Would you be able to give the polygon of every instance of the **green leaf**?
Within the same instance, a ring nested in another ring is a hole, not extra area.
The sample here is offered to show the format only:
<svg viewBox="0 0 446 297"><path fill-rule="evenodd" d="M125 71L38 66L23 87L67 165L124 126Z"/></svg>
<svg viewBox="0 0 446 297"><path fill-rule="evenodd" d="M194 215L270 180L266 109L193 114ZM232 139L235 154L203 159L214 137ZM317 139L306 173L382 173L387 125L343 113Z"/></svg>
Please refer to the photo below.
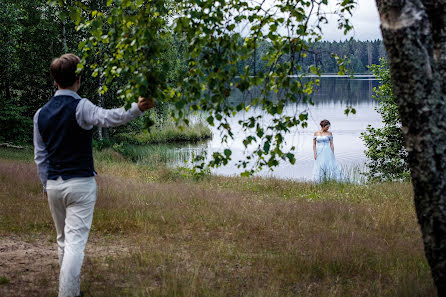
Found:
<svg viewBox="0 0 446 297"><path fill-rule="evenodd" d="M207 122L212 126L214 126L214 117L213 116L209 116L207 119Z"/></svg>
<svg viewBox="0 0 446 297"><path fill-rule="evenodd" d="M83 41L78 44L78 49L81 50L85 47L86 43L86 41Z"/></svg>
<svg viewBox="0 0 446 297"><path fill-rule="evenodd" d="M265 154L269 154L270 147L270 143L271 142L267 141L264 143L263 150L265 153Z"/></svg>
<svg viewBox="0 0 446 297"><path fill-rule="evenodd" d="M84 68L84 67L83 63L78 63L77 65L76 74L80 74Z"/></svg>
<svg viewBox="0 0 446 297"><path fill-rule="evenodd" d="M70 18L74 21L76 25L80 25L79 24L81 20L81 10L76 7L71 7L70 10Z"/></svg>
<svg viewBox="0 0 446 297"><path fill-rule="evenodd" d="M248 178L252 175L251 174L249 171L245 171L241 173L240 172L241 177L245 177Z"/></svg>

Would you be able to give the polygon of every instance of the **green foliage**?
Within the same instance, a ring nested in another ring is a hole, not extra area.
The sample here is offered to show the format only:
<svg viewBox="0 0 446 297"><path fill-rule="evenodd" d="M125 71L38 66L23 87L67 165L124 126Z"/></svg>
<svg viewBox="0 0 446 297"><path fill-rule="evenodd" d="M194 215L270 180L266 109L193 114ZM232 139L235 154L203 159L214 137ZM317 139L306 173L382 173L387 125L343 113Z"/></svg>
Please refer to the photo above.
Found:
<svg viewBox="0 0 446 297"><path fill-rule="evenodd" d="M103 138L102 140L98 139L93 139L92 145L94 149L98 150L100 151L110 147L115 143L108 138Z"/></svg>
<svg viewBox="0 0 446 297"><path fill-rule="evenodd" d="M0 141L4 141L20 143L26 143L31 141L32 137L32 126L33 124L31 119L23 115L25 108L23 107L17 106L15 102L11 101L7 102L3 102L0 106L0 123L1 127L0 132Z"/></svg>
<svg viewBox="0 0 446 297"><path fill-rule="evenodd" d="M16 95L12 89L15 80L13 78L19 69L18 64L18 37L21 33L19 13L19 7L12 3L9 2L0 4L0 35L3 42L0 43L0 57L2 57L3 65L0 69L0 83L1 87L0 96L1 103L0 108L0 125L2 129L0 131L0 141L25 142L31 140L31 130L29 128L30 120L24 116L25 108L18 106L18 102Z"/></svg>
<svg viewBox="0 0 446 297"><path fill-rule="evenodd" d="M46 0L29 0L9 1L0 1L0 55L2 62L0 69L0 125L1 129L0 136L4 141L15 142L28 142L32 140L32 118L35 112L51 98L53 91L53 85L49 75L49 65L53 57L63 53L63 27L67 36L75 28L68 25L63 26L58 17L58 10L47 5ZM68 45L76 44L78 40L72 36L69 40Z"/></svg>
<svg viewBox="0 0 446 297"><path fill-rule="evenodd" d="M110 83L116 78L125 77L125 82L118 90L119 98L125 100L127 108L139 96L154 98L160 98L169 81L175 78L176 73L172 73L171 69L175 68L178 51L175 47L172 32L168 31L167 19L170 14L171 3L162 1L107 1L107 6L103 11L91 10L78 2L78 6L67 6L77 26L77 30L87 32L90 36L78 44L84 55L83 64L78 67L82 70L88 57L98 54L100 49L105 49L102 62L91 65L93 76L103 75L105 79L102 91L106 92ZM82 19L82 12L82 8L88 16Z"/></svg>
<svg viewBox="0 0 446 297"><path fill-rule="evenodd" d="M10 282L8 278L6 276L2 276L1 278L0 276L0 285L7 284Z"/></svg>
<svg viewBox="0 0 446 297"><path fill-rule="evenodd" d="M256 7L249 1L230 4L222 2L212 9L221 8L222 13L207 17L207 22L199 34L210 34L209 28L214 20L219 28L211 29L218 33L223 28L225 32L217 41L202 41L211 55L206 56L201 48L198 54L194 48L194 35L186 32L194 28L189 24L182 30L182 23L196 20L200 13L207 13L206 7L188 16L178 19L182 12L194 10L192 2L184 1L157 3L145 1L48 1L54 6L48 6L46 0L29 0L11 1L0 1L0 56L4 63L0 70L0 99L2 103L0 125L8 128L2 130L2 140L17 142L31 141L32 132L31 119L36 110L46 103L53 94L54 90L48 71L48 66L53 58L67 52L84 55L83 79L80 95L103 107L112 109L125 103L128 90L135 95L138 91L137 73L155 76L155 80L144 79L143 84L148 81L148 92L164 92L156 101L177 106L182 112L174 115L180 126L188 126L185 117L188 108L194 111L204 108L189 95L189 101L183 100L181 85L187 85L186 80L202 79L196 76L188 78L191 70L201 68L204 77L212 70L212 60L219 51L233 54L231 59L226 58L231 64L220 63L220 68L236 66L235 79L222 91L225 95L233 93L236 84L244 91L245 107L249 107L256 97L250 95L249 80L239 81L240 74L259 75L256 83L268 78L264 76L277 66L292 60L300 66L298 73L337 72L339 67L331 53L350 59L353 70L361 71L367 63L367 47L369 43L374 59L383 52L380 42L357 42L352 40L344 42L319 42L305 25L304 13L301 9L293 15L299 22L289 36L281 36L289 19L269 16L274 8L269 9L269 14L262 14L263 8ZM306 28L309 37L305 46L286 46L287 40L293 40L294 32L297 37L303 36ZM227 16L228 6L241 7L237 20L224 26L221 19L230 20ZM207 119L215 125L224 124L218 118L227 118L227 113L218 112ZM201 95L207 92L210 97L214 95L208 87L217 76L212 79L201 82L194 87L205 87ZM276 58L276 65L272 67L269 54L277 51L278 44L282 44L284 48ZM252 22L260 26L243 35L240 27ZM206 66L201 61L193 68L193 62L205 57L209 62ZM267 37L259 28L272 26ZM113 129L111 134L129 130L125 127ZM303 8L317 5L308 1L298 7ZM282 3L275 7L285 10L292 8ZM263 127L259 134L265 135L269 127ZM140 124L131 126L134 132L140 129ZM144 60L145 53L156 59ZM269 93L273 94L280 89L280 84ZM248 17L259 9L259 16ZM234 111L244 111L241 104ZM351 5L354 1L347 1L343 5ZM150 13L149 22L143 17ZM250 46L246 49L247 41L250 37ZM153 122L158 123L159 117L155 117ZM220 92L217 85L212 90ZM179 96L169 101L171 95ZM189 94L192 87L185 88ZM120 90L121 97L115 95ZM250 138L251 143L255 143L254 138ZM231 42L222 42L227 38ZM241 16L243 10L247 15Z"/></svg>
<svg viewBox="0 0 446 297"><path fill-rule="evenodd" d="M374 73L381 83L380 87L374 89L375 93L374 99L378 100L379 104L376 109L381 115L384 126L381 128L376 128L368 126L366 132L362 133L362 138L367 148L365 152L368 159L366 165L368 169L365 174L369 180L376 181L384 181L405 180L409 179L409 169L407 161L408 154L404 147L404 140L402 135L400 119L395 99L392 92L389 69L386 60L382 59L380 65L374 65L369 69Z"/></svg>
<svg viewBox="0 0 446 297"><path fill-rule="evenodd" d="M0 99L3 104L1 126L12 129L4 129L2 138L7 141L17 142L30 141L32 133L31 117L53 95L54 89L48 71L48 66L52 59L66 52L84 54L83 78L80 95L103 107L112 109L125 103L128 88L136 95L138 85L137 76L132 70L137 70L137 74L154 75L157 79L149 81L149 92L163 91L162 96L156 99L170 105L176 105L183 113L174 114L180 126L187 126L187 109L194 111L204 108L199 104L179 98L168 100L171 95L182 95L182 88L191 70L193 64L195 60L206 57L202 51L193 57L193 36L182 29L180 22L196 19L198 11L192 15L176 20L181 12L194 10L192 2L183 1L158 3L144 1L47 1L59 5L48 6L46 0L22 0L18 1L2 1L0 7L0 33L1 37L0 52L4 65L0 69ZM246 34L236 34L241 28L229 23L225 34L233 39L229 43L205 41L205 46L236 47L230 65L236 65L237 72L231 86L223 89L225 95L233 92L236 84L244 91L245 105L249 106L254 97L250 95L249 80L238 81L240 74L263 75L270 72L271 66L268 55L276 50L278 43L292 40L291 35L278 41L273 35L279 36L278 31L283 32L288 19L270 18L267 13L256 17L238 16L237 24L244 25L252 21L265 28L271 25L273 34L264 35L259 26L250 36L260 33L245 55ZM301 68L300 73L317 73L330 71L337 72L338 67L330 52L352 59L351 55L356 52L360 53L358 65L365 65L364 58L366 43L352 41L344 42L307 42L301 52L282 50L276 61L278 65L294 60ZM228 20L226 2L221 2L214 10L221 6L222 13L209 17L205 27L212 26L213 17L222 29L222 17ZM253 14L259 8L249 2L234 3L232 7L241 7L246 14ZM293 15L300 20L301 28L294 31L299 37L305 30L303 10ZM225 114L213 114L207 119L216 125L222 124L218 117L227 118ZM213 95L208 87L210 80L197 84L208 89L201 91ZM112 129L111 134L127 131L126 127ZM145 52L156 59L151 61L141 58ZM211 63L202 68L204 76L208 75ZM314 5L309 1L301 4L301 8ZM380 48L379 43L373 43L372 50ZM140 129L138 125L131 125L134 132ZM144 16L150 14L149 22L145 23ZM242 104L235 109L243 112ZM206 34L210 32L205 29L199 34ZM158 123L159 117L153 117L154 122ZM345 5L351 5L352 1L346 1ZM280 83L274 90L280 90ZM121 90L120 97L115 94ZM131 25L132 20L139 21ZM217 86L211 89L218 91ZM288 6L282 9L292 9ZM207 47L209 52L213 47ZM275 91L268 91L274 95ZM246 3L252 7L247 8ZM144 11L138 9L144 7Z"/></svg>
<svg viewBox="0 0 446 297"><path fill-rule="evenodd" d="M295 162L294 147L285 150L283 135L295 127L307 127L308 114L303 112L288 116L283 114L286 103L311 103L312 88L319 83L318 78L302 79L308 74L321 74L317 65L302 67L302 61L307 55L309 45L318 43L321 39L321 23L327 22L320 10L328 1L279 0L268 4L245 0L227 1L200 0L196 1L185 0L181 1L108 0L104 10L91 10L80 2L70 5L62 1L52 1L66 6L79 31L88 35L78 46L84 53L83 62L104 51L102 62L92 64L93 76L103 75L105 79L102 90L106 91L109 85L118 77L124 78L125 82L118 90L119 97L126 101L127 107L140 96L150 97L176 106L172 115L180 129L188 125L187 111L205 111L209 114L207 121L221 132L225 143L234 137L231 127L231 119L239 112L243 112L254 106L264 109L271 121L264 121L261 115L241 120L237 123L242 129L245 147L253 148L253 153L239 163L239 167L245 168L244 175L249 175L264 166L273 167L284 161ZM183 44L185 67L179 70L186 76L177 76L177 81L169 77L170 63L177 58L170 49L173 44ZM346 32L352 28L348 19L355 4L354 0L338 1L339 28ZM230 151L223 143L221 152L215 152L209 166L213 167L227 164L231 157ZM235 105L227 100L235 89L244 93L245 101ZM198 163L196 168L205 169L204 157L197 156ZM256 65L258 54L262 56L262 68ZM250 92L253 87L260 87L261 93ZM339 60L343 68L344 59Z"/></svg>

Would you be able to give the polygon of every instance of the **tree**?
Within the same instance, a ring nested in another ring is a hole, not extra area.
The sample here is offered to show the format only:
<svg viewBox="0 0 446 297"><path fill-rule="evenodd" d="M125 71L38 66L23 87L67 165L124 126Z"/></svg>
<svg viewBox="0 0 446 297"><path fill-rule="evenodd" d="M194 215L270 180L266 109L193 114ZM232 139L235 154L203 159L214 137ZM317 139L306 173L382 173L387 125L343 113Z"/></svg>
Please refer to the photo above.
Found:
<svg viewBox="0 0 446 297"><path fill-rule="evenodd" d="M42 1L0 1L0 33L1 39L0 54L3 64L0 70L0 78L2 86L0 97L2 103L0 107L0 122L2 127L0 135L3 140L25 142L31 140L32 130L32 114L36 111L33 107L46 101L52 86L44 74L48 74L48 64L50 60L48 48L51 44L53 33L48 21L48 10L36 9L42 7Z"/></svg>
<svg viewBox="0 0 446 297"><path fill-rule="evenodd" d="M306 79L306 74L320 74L320 69L316 65L302 66L302 59L307 56L308 46L321 40L321 24L327 21L321 10L327 4L327 0L289 1L282 0L269 3L243 0L227 1L200 0L194 1L107 0L108 11L90 11L82 2L77 1L75 7L62 0L50 1L67 7L79 30L88 32L89 36L79 44L86 59L95 55L100 47L106 47L110 54L106 55L101 65L93 65L94 73L104 73L106 88L116 77L125 77L127 83L118 90L119 95L128 105L139 96L153 97L173 105L176 109L173 114L179 126L188 125L185 110L208 112L207 122L211 125L215 125L223 135L224 142L234 137L230 122L235 114L256 106L265 110L272 121L262 121L262 116L252 117L239 122L245 135L243 142L246 148L251 150L244 160L239 160L239 166L245 169L244 175L249 175L265 166L270 168L278 165L280 161L295 162L294 148L285 148L283 134L298 126L306 127L308 115L305 111L291 115L283 115L286 102L299 102L310 103L314 85L319 83L318 78ZM165 66L168 62L164 54L169 46L168 38L178 39L188 45L185 53L187 77L174 83L167 81ZM351 27L348 17L354 6L355 0L344 0L338 2L339 28L348 31ZM231 159L231 150L226 148L214 153L208 166L226 165ZM243 93L247 101L232 105L228 97L236 89ZM266 51L261 68L256 62L259 51ZM205 169L204 156L199 156L197 169ZM345 68L344 59L337 59L341 73ZM253 87L260 87L261 92L250 92ZM239 64L246 64L241 74L238 68ZM261 46L267 42L269 47Z"/></svg>
<svg viewBox="0 0 446 297"><path fill-rule="evenodd" d="M0 106L0 121L2 128L0 131L0 141L7 140L26 141L27 136L23 137L24 131L27 120L22 114L24 109L17 106L17 102L14 97L13 89L13 74L17 67L18 61L16 53L17 49L17 37L20 33L19 19L17 11L17 6L12 3L0 1L0 38L6 42L0 42L0 56L3 62L3 67L0 68L0 75L1 87L0 96L2 103Z"/></svg>
<svg viewBox="0 0 446 297"><path fill-rule="evenodd" d="M43 105L53 94L53 85L49 73L49 65L53 57L62 53L62 30L56 14L57 10L48 6L45 0L24 0L18 1L0 0L0 56L3 62L0 72L0 79L2 87L0 93L1 104L0 109L0 137L7 141L29 142L32 138L32 118L37 109ZM71 38L73 45L78 42L75 38ZM72 25L72 31L74 31L74 25Z"/></svg>
<svg viewBox="0 0 446 297"><path fill-rule="evenodd" d="M446 30L446 0L426 0L392 1L376 0L381 20L381 28L389 62L393 89L402 123L402 129L408 153L408 159L414 191L415 208L422 233L426 256L431 268L433 277L439 296L446 296L446 109Z"/></svg>
<svg viewBox="0 0 446 297"><path fill-rule="evenodd" d="M404 147L404 141L401 129L401 123L391 85L389 68L386 60L382 59L380 65L373 65L370 67L373 74L377 77L380 82L380 86L374 89L375 95L374 97L380 104L375 108L381 116L384 124L382 128L367 127L366 132L362 133L361 137L364 141L367 148L365 154L369 160L366 164L368 170L365 174L369 180L382 181L407 180L409 177L409 171L407 161L407 152Z"/></svg>

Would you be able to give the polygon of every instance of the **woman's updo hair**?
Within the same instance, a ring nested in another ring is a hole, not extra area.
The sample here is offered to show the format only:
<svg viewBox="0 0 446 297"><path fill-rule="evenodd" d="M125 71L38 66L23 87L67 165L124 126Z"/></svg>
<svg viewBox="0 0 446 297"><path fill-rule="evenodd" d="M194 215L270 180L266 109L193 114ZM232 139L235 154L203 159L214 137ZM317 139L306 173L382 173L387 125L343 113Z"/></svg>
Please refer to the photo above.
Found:
<svg viewBox="0 0 446 297"><path fill-rule="evenodd" d="M325 119L320 122L320 126L323 128L329 125L331 125L329 121Z"/></svg>

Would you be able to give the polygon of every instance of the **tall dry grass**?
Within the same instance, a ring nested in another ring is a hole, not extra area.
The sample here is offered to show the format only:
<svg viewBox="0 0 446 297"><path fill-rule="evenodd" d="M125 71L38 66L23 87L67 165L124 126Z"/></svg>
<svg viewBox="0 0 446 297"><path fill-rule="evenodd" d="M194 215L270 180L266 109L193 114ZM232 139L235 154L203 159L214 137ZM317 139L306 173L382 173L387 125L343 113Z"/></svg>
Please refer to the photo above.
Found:
<svg viewBox="0 0 446 297"><path fill-rule="evenodd" d="M371 185L328 184L318 185L270 179L248 179L210 176L198 182L170 172L166 169L148 170L121 159L109 151L97 155L97 170L103 173L98 177L99 193L92 230L95 237L118 238L128 243L130 252L103 259L88 258L84 265L82 288L88 296L436 296L429 269L424 256L421 236L414 212L411 185L406 183L394 183ZM0 234L54 233L46 201L42 199L34 165L28 161L7 160L1 159L0 164Z"/></svg>

